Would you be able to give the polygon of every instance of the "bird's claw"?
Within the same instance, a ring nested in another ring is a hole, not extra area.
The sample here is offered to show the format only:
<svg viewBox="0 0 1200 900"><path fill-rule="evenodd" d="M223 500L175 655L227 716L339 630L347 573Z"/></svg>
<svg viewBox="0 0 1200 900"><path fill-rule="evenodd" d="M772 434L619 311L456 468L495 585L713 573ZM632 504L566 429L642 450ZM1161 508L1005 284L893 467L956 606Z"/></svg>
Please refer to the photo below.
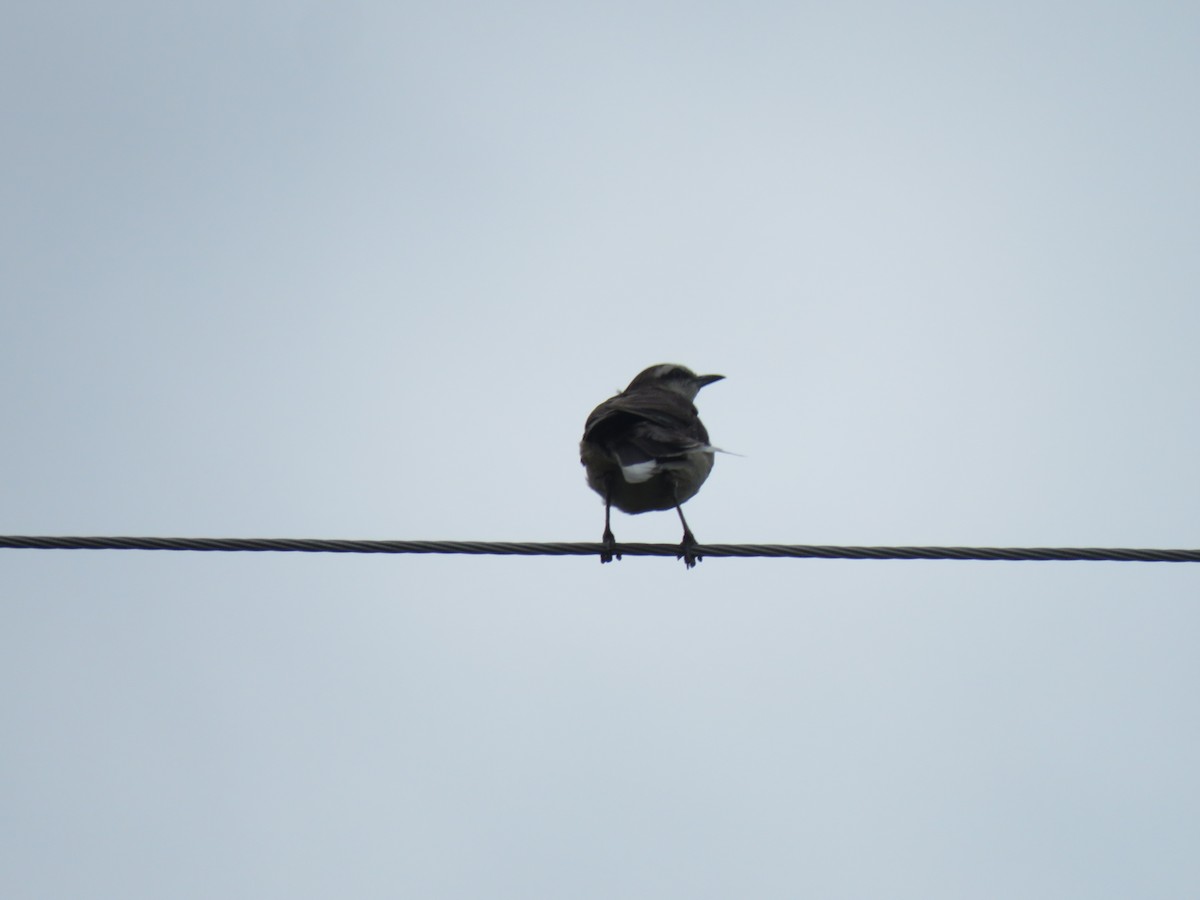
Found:
<svg viewBox="0 0 1200 900"><path fill-rule="evenodd" d="M621 554L615 552L615 539L611 531L606 531L603 536L600 557L602 564L612 562L614 559L621 560Z"/></svg>
<svg viewBox="0 0 1200 900"><path fill-rule="evenodd" d="M698 562L702 560L702 556L697 553L698 545L694 536L690 531L685 531L677 559L682 559L685 563L686 568L690 569L694 567Z"/></svg>

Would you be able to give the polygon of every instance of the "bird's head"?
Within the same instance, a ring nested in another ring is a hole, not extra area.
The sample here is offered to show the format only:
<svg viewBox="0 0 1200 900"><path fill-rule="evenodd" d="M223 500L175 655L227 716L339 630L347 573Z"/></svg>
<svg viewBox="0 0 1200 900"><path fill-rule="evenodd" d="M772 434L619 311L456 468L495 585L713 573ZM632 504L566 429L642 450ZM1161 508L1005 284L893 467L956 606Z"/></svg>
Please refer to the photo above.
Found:
<svg viewBox="0 0 1200 900"><path fill-rule="evenodd" d="M690 401L694 400L700 388L724 378L724 375L698 375L686 367L675 364L659 364L646 369L636 376L626 388L626 392L649 387L673 391L685 397Z"/></svg>

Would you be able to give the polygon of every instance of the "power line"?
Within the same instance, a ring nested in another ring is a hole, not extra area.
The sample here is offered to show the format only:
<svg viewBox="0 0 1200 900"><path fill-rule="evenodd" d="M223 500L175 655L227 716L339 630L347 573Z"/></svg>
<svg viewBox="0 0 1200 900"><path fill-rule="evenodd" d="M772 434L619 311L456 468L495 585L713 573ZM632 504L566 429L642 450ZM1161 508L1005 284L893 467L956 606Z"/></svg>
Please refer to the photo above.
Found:
<svg viewBox="0 0 1200 900"><path fill-rule="evenodd" d="M529 556L598 556L603 548L601 543L417 541L223 538L0 536L0 549L30 549L155 550L229 552L292 552L325 553L510 555ZM696 549L700 557L731 557L922 560L1071 561L1200 562L1200 550L1176 549L1076 548L1018 548L792 545L777 544L705 544ZM679 557L681 548L674 544L627 543L614 546L619 555Z"/></svg>

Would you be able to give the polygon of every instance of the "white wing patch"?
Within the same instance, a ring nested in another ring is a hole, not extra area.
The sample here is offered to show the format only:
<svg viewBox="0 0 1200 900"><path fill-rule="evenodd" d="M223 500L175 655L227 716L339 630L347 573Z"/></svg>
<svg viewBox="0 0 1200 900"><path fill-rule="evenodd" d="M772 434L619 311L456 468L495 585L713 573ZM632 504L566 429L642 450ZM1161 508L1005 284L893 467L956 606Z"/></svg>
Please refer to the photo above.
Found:
<svg viewBox="0 0 1200 900"><path fill-rule="evenodd" d="M712 455L717 452L726 453L726 452L710 445L703 445L699 444L690 448L684 453L683 458L659 459L648 460L620 466L625 483L632 484L644 483L662 472L688 467L687 458L694 455L703 454Z"/></svg>
<svg viewBox="0 0 1200 900"><path fill-rule="evenodd" d="M652 478L660 469L659 463L655 460L648 460L642 462L621 466L622 475L626 483L635 484L642 483Z"/></svg>

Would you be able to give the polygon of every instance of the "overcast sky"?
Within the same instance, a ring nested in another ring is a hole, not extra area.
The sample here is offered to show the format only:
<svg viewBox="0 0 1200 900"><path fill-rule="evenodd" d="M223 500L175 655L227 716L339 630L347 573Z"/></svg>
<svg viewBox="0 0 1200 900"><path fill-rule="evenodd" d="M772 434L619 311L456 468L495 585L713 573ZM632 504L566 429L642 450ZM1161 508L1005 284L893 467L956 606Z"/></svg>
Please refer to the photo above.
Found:
<svg viewBox="0 0 1200 900"><path fill-rule="evenodd" d="M1199 547L1200 7L1169 2L494 4L117 2L14 6L0 32L0 378L0 534L39 534L595 541L604 507L585 484L576 446L588 412L649 364L669 361L728 376L697 399L714 444L730 450L686 512L700 542ZM673 559L377 557L0 550L0 895L13 900L76 898L1192 898L1200 895L1200 566L1182 564L918 562L709 559L690 572ZM670 512L613 518L618 541L678 541Z"/></svg>

